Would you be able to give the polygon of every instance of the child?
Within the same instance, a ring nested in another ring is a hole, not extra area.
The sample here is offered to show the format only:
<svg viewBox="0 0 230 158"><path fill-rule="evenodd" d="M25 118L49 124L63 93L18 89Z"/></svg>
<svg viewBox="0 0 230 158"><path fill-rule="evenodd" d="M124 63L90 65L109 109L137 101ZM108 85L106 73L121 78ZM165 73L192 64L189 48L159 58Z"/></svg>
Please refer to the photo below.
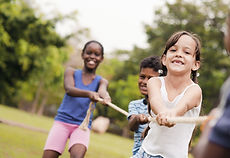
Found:
<svg viewBox="0 0 230 158"><path fill-rule="evenodd" d="M147 134L138 153L133 158L143 158L147 157L152 158L184 158L188 157L188 147L195 125L196 124L173 124L168 121L169 117L181 116L194 117L198 117L200 112L202 97L202 92L200 87L196 83L196 75L200 65L200 43L198 39L195 35L185 31L181 31L173 34L168 40L162 57L163 71L165 71L166 75L165 77L154 77L149 80L147 85L148 91L149 101L151 109L151 115L156 118L157 123L151 122L149 125L150 129Z"/></svg>
<svg viewBox="0 0 230 158"><path fill-rule="evenodd" d="M203 132L200 139L193 152L194 157L197 158L229 158L230 156L230 77L229 77L222 87L221 92L221 99L220 104L217 109L212 110L212 111L210 115L212 115L216 116L216 112L217 110L221 112L221 117L220 117L214 125L212 120L208 123L207 123L206 127ZM227 32L225 35L225 46L228 53L229 55L230 53L230 13L227 18Z"/></svg>
<svg viewBox="0 0 230 158"><path fill-rule="evenodd" d="M140 68L138 84L139 89L141 93L141 94L145 96L145 98L133 101L132 100L129 104L128 112L129 110L128 121L129 127L131 131L134 131L134 146L132 151L134 156L137 153L141 145L142 141L141 136L144 129L146 128L148 120L147 97L147 81L152 77L160 76L158 71L162 69L161 68L160 58L156 56L151 56L146 58L141 61Z"/></svg>
<svg viewBox="0 0 230 158"><path fill-rule="evenodd" d="M96 75L96 70L99 65L103 60L103 46L97 41L88 41L85 45L82 51L82 58L84 62L83 70L75 70L71 68L67 68L64 75L64 86L66 93L56 115L55 120L53 126L50 131L44 149L43 158L57 158L64 151L67 140L69 137L69 147L70 157L83 158L87 150L89 141L91 124L92 120L92 114L91 114L90 120L87 131L78 128L86 116L87 110L91 101L96 102L98 99L100 97L104 99L104 104L112 101L107 90L108 81L100 76Z"/></svg>

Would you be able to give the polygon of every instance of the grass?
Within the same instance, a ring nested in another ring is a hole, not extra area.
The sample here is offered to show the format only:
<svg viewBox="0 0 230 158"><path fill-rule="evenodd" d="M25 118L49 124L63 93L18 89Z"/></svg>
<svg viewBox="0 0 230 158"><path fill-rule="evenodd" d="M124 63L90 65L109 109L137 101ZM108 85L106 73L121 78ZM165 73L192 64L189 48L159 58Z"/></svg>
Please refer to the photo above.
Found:
<svg viewBox="0 0 230 158"><path fill-rule="evenodd" d="M0 157L7 158L41 158L43 151L43 147L46 140L47 134L42 133L29 130L17 127L5 125L0 123ZM87 152L85 157L88 158L127 158L131 156L131 153L133 144L133 140L107 133L103 134L98 134L91 131L90 143L89 148ZM30 114L20 110L1 105L0 106L0 118L13 121L20 123L47 130L49 130L53 122L53 118L52 118ZM69 158L69 154L66 148L63 154L60 158Z"/></svg>

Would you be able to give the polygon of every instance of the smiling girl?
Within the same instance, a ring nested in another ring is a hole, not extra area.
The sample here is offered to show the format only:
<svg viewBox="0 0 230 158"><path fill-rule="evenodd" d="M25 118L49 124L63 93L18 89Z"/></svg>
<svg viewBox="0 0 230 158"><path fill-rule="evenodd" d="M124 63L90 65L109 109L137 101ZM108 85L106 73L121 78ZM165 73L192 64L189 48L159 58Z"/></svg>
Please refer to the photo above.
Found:
<svg viewBox="0 0 230 158"><path fill-rule="evenodd" d="M92 120L92 114L90 120L88 127L90 129L84 130L80 129L79 126L83 121L86 115L87 111L89 107L90 101L96 102L100 98L104 99L104 102L111 102L111 99L107 91L108 81L100 76L96 75L96 70L99 65L103 60L104 50L103 52L103 47L100 42L94 41L88 41L85 45L82 51L82 58L84 62L83 70L76 70L72 68L67 68L64 75L64 87L66 92L62 102L57 112L53 126L50 131L44 149L43 158L56 158L60 156L64 150L67 141L69 138L69 145L68 149L70 153L70 157L83 158L87 150L89 142L90 132Z"/></svg>
<svg viewBox="0 0 230 158"><path fill-rule="evenodd" d="M138 153L133 157L136 158L188 158L188 148L192 133L195 127L195 124L174 124L169 122L167 118L177 116L198 117L200 112L202 97L202 91L197 83L196 75L200 65L200 43L198 39L195 35L185 31L181 31L173 34L168 40L164 51L161 60L163 66L163 70L166 75L165 77L154 77L149 80L147 85L152 117L156 117L157 123L151 122L149 125L150 129L147 134Z"/></svg>

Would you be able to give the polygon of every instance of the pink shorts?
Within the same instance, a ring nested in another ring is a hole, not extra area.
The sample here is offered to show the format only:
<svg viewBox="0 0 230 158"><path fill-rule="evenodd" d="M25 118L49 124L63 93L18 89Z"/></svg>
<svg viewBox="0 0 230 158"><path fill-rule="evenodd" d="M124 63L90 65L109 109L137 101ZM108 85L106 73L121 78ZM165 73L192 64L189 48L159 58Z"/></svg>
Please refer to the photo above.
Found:
<svg viewBox="0 0 230 158"><path fill-rule="evenodd" d="M53 150L58 152L61 154L62 154L65 148L66 143L69 137L69 141L68 150L75 144L82 144L88 148L90 133L90 131L87 127L87 130L83 130L79 128L78 129L79 125L76 125L62 122L58 121L54 121L54 123L50 131L45 145L44 150Z"/></svg>

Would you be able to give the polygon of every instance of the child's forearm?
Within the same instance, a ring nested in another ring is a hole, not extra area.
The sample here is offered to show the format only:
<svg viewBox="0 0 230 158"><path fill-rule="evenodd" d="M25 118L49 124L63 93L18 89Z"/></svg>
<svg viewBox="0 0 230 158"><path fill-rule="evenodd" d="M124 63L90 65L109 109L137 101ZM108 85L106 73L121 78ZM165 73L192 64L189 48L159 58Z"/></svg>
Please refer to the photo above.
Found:
<svg viewBox="0 0 230 158"><path fill-rule="evenodd" d="M131 116L128 122L129 129L132 131L136 131L137 130L139 125L139 121L137 120L139 120L137 116L138 115L131 115Z"/></svg>
<svg viewBox="0 0 230 158"><path fill-rule="evenodd" d="M102 90L98 91L98 92L101 98L106 99L111 99L111 98L109 94L106 90Z"/></svg>
<svg viewBox="0 0 230 158"><path fill-rule="evenodd" d="M150 105L151 109L155 115L156 115L163 112L168 111L168 107L167 109L163 104L164 103L160 103L162 102L158 99L158 100L156 98L152 98L151 100L150 98ZM157 102L155 101L157 100Z"/></svg>
<svg viewBox="0 0 230 158"><path fill-rule="evenodd" d="M183 116L186 112L190 110L191 109L187 106L189 105L185 105L183 106L176 106L175 108L171 109L172 113L174 113L175 116Z"/></svg>
<svg viewBox="0 0 230 158"><path fill-rule="evenodd" d="M70 95L68 96L77 97L90 97L90 91L86 90L79 89L74 87L71 87L66 89L66 94Z"/></svg>
<svg viewBox="0 0 230 158"><path fill-rule="evenodd" d="M106 79L102 79L100 83L100 85L98 91L99 94L101 98L106 99L111 99L111 98L107 90L108 86L108 81Z"/></svg>
<svg viewBox="0 0 230 158"><path fill-rule="evenodd" d="M131 116L128 123L129 125L130 130L132 131L136 131L138 128L140 124L144 124L148 123L148 119L147 115L143 114L135 114L131 115Z"/></svg>
<svg viewBox="0 0 230 158"><path fill-rule="evenodd" d="M173 113L174 111L176 117L177 116L183 116L185 113L198 105L199 105L199 104L195 102L195 103L191 101L190 102L186 101L181 101L183 102L179 102L172 110Z"/></svg>

